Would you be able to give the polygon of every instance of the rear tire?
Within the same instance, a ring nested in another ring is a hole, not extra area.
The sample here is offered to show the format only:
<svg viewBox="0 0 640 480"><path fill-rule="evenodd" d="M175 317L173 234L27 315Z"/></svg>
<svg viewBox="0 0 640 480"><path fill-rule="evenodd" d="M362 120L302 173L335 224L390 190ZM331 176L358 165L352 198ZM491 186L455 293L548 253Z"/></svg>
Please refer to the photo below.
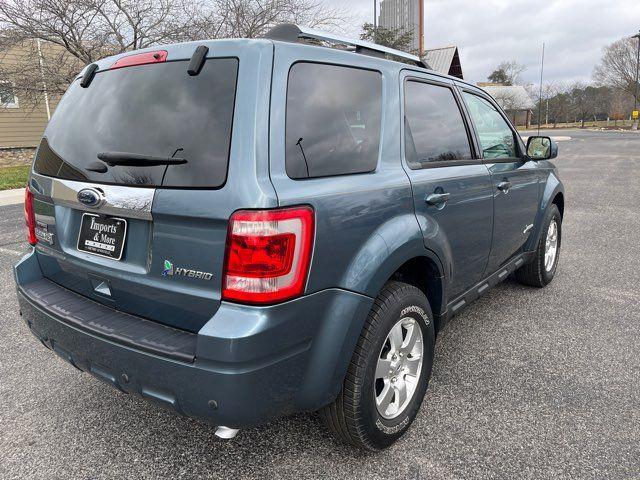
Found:
<svg viewBox="0 0 640 480"><path fill-rule="evenodd" d="M416 417L426 391L432 370L435 342L434 322L429 304L424 294L417 287L396 281L388 282L376 299L367 319L348 368L342 389L335 401L318 413L327 427L339 441L367 450L377 451L388 447L404 434Z"/></svg>
<svg viewBox="0 0 640 480"><path fill-rule="evenodd" d="M548 209L545 218L542 231L532 260L515 272L516 279L524 285L541 288L549 284L553 279L557 269L560 253L562 230L562 218L556 204L551 204Z"/></svg>

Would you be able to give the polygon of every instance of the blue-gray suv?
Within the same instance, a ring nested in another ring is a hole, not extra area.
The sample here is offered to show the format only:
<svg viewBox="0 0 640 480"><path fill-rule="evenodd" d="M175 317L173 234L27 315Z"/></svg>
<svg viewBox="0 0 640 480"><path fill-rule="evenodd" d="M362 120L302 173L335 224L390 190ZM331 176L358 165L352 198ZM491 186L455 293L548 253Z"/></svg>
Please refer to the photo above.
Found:
<svg viewBox="0 0 640 480"><path fill-rule="evenodd" d="M70 364L127 393L134 393L183 414L210 421L219 437L233 437L239 429L299 411L318 412L337 439L365 449L382 450L403 435L417 415L431 376L436 335L449 319L511 273L524 284L541 288L553 280L559 257L565 191L551 160L557 155L557 145L550 137L530 137L526 145L493 99L478 87L428 69L419 58L378 46L284 24L262 39L201 41L154 48L103 59L84 68L62 98L38 148L26 191L25 216L32 250L14 268L21 314L33 335Z"/></svg>

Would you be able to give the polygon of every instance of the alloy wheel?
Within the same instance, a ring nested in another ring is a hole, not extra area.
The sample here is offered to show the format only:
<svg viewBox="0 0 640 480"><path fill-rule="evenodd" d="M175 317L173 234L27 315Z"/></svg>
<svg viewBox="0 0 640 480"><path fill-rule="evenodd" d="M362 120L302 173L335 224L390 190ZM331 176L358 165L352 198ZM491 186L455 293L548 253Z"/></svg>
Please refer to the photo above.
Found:
<svg viewBox="0 0 640 480"><path fill-rule="evenodd" d="M399 416L406 408L413 397L419 380L423 362L424 345L422 331L417 321L409 317L405 317L396 323L387 336L380 352L376 367L374 387L374 395L378 412L384 419L393 419Z"/></svg>
<svg viewBox="0 0 640 480"><path fill-rule="evenodd" d="M551 221L551 222L548 228L545 244L545 255L544 259L545 263L545 268L547 272L550 272L554 266L557 255L558 247L558 225L555 219Z"/></svg>

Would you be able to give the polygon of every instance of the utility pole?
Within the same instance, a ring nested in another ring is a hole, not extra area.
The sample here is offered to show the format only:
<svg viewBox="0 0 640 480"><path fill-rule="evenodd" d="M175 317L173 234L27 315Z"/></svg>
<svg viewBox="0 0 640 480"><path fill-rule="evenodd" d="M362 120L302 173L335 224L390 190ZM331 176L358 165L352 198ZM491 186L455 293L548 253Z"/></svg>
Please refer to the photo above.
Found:
<svg viewBox="0 0 640 480"><path fill-rule="evenodd" d="M377 0L374 0L374 23L373 21L374 29L374 37L377 30Z"/></svg>
<svg viewBox="0 0 640 480"><path fill-rule="evenodd" d="M634 94L634 112L638 110L638 84L640 83L640 79L639 75L640 71L640 29L639 33L631 38L637 38L638 40L637 60L636 65L635 93ZM632 129L637 130L638 126L639 118L635 118L633 124Z"/></svg>
<svg viewBox="0 0 640 480"><path fill-rule="evenodd" d="M50 120L51 118L51 114L49 98L46 80L44 70L44 58L42 52L40 39L36 40L39 63L39 67L43 85L43 91L46 110L47 115L47 119Z"/></svg>
<svg viewBox="0 0 640 480"><path fill-rule="evenodd" d="M540 130L542 113L542 103L543 81L544 68L545 50L545 44L543 41L542 50L541 70L540 77L539 102L538 113L538 135L540 134Z"/></svg>
<svg viewBox="0 0 640 480"><path fill-rule="evenodd" d="M549 123L549 99L547 95L546 102L546 110L545 125L548 125Z"/></svg>
<svg viewBox="0 0 640 480"><path fill-rule="evenodd" d="M419 56L422 56L424 52L424 39L425 41L424 34L424 0L419 0Z"/></svg>
<svg viewBox="0 0 640 480"><path fill-rule="evenodd" d="M36 39L36 44L38 56L39 68L42 80L43 88L43 92L46 110L48 122L51 118L51 112L47 85L45 76L44 67L44 57L42 53L41 43L40 39ZM40 21L42 21L40 13Z"/></svg>

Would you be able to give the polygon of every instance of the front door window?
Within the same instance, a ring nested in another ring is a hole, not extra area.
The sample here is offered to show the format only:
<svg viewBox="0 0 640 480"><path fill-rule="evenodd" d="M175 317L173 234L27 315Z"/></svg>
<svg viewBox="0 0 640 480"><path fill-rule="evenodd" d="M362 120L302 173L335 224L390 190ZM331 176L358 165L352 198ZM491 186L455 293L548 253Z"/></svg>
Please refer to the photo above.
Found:
<svg viewBox="0 0 640 480"><path fill-rule="evenodd" d="M477 129L484 159L491 159L514 158L518 156L514 137L514 133L497 109L487 100L479 96L465 92L464 95L468 109Z"/></svg>

